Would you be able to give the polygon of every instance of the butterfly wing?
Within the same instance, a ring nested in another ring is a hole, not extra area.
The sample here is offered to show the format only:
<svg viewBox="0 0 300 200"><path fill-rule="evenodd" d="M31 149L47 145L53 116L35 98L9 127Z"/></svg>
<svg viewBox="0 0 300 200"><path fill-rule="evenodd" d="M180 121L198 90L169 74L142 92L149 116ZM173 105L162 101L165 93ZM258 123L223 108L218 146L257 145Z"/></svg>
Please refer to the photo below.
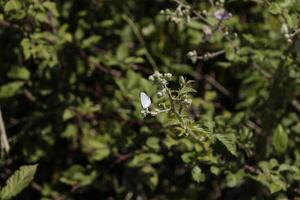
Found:
<svg viewBox="0 0 300 200"><path fill-rule="evenodd" d="M150 98L146 93L142 92L140 94L140 98L141 104L143 108L144 109L148 109L146 108L150 107L151 103L151 99Z"/></svg>

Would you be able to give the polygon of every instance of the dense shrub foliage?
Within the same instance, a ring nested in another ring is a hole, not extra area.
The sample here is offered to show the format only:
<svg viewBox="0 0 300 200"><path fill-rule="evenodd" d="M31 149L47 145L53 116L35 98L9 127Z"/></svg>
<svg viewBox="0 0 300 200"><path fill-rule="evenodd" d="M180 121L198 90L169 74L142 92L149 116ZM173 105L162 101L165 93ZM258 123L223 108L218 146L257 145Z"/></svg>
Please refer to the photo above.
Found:
<svg viewBox="0 0 300 200"><path fill-rule="evenodd" d="M300 199L300 193L300 45L299 32L300 4L298 0L185 0L123 0L58 1L42 0L0 0L0 103L10 148L9 153L1 128L0 193L1 199L9 199L17 195L16 199L68 200L107 199L212 199Z"/></svg>

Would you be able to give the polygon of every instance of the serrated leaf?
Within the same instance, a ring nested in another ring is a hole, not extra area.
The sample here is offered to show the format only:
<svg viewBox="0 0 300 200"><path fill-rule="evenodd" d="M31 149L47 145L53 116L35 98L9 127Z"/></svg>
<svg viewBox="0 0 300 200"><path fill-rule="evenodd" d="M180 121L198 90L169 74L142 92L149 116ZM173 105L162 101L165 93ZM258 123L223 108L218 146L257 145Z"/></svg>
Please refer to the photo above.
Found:
<svg viewBox="0 0 300 200"><path fill-rule="evenodd" d="M194 89L190 87L186 86L185 86L181 88L179 92L179 95L182 95L190 93L194 93L198 92Z"/></svg>
<svg viewBox="0 0 300 200"><path fill-rule="evenodd" d="M28 166L23 166L18 169L12 176L10 176L6 182L6 184L1 190L0 195L0 199L2 200L6 200L10 199L20 193L23 189L29 185L29 184L33 179L38 165L26 165Z"/></svg>
<svg viewBox="0 0 300 200"><path fill-rule="evenodd" d="M276 14L280 14L281 12L281 8L279 4L277 3L271 3L271 5L269 7L269 12L276 15Z"/></svg>
<svg viewBox="0 0 300 200"><path fill-rule="evenodd" d="M272 141L275 151L279 154L281 154L285 152L288 146L288 137L285 131L281 125L279 125L276 129L273 135Z"/></svg>
<svg viewBox="0 0 300 200"><path fill-rule="evenodd" d="M236 138L234 134L216 134L215 136L227 149L231 154L235 156L237 155L236 152Z"/></svg>

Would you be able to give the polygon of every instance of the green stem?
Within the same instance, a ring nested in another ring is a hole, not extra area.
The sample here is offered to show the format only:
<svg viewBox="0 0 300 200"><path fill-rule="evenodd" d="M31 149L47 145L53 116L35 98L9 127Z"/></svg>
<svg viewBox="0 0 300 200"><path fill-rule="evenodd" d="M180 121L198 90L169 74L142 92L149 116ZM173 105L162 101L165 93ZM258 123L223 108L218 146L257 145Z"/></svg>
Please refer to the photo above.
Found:
<svg viewBox="0 0 300 200"><path fill-rule="evenodd" d="M185 122L184 120L176 109L175 105L174 100L171 94L171 91L165 86L164 88L166 89L168 97L169 97L171 105L171 111L175 114L176 118L180 121L186 132L196 140L201 142L200 138L191 130L187 127Z"/></svg>
<svg viewBox="0 0 300 200"><path fill-rule="evenodd" d="M183 119L179 113L177 111L175 105L174 100L171 94L171 91L165 86L164 88L166 89L168 97L169 97L171 105L171 110L175 115L177 119L181 122L185 130L186 130L186 125Z"/></svg>
<svg viewBox="0 0 300 200"><path fill-rule="evenodd" d="M155 61L148 50L145 42L140 32L132 19L126 15L123 15L123 19L129 24L132 29L133 29L134 33L141 44L144 47L145 51L145 55L147 59L152 66L154 70L155 71L159 70L158 69L157 65Z"/></svg>

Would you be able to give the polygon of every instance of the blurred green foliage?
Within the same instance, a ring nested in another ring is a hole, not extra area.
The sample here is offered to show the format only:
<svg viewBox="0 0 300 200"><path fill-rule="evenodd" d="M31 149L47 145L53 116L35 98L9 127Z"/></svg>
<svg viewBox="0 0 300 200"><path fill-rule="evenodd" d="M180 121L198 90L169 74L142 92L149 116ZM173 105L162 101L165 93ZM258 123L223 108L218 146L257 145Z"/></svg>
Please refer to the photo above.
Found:
<svg viewBox="0 0 300 200"><path fill-rule="evenodd" d="M117 0L64 1L36 0L0 0L0 103L12 151L0 160L0 187L4 186L6 181L14 171L23 165L38 163L38 168L33 181L16 199L61 199L200 199L300 199L300 70L299 66L300 56L299 22L300 4L298 0L233 0L223 1L209 0L205 1L195 0L182 1L162 0L151 1ZM142 118L139 93L145 91L155 103L163 103L164 99L157 97L157 88L147 77L157 71L171 73L173 78L168 87L180 95L188 93L193 102L181 115L188 128L204 139L200 142L185 133L175 116L167 113ZM193 87L197 92L183 87L181 75L190 80L194 80ZM10 198L30 182L34 172L31 170L29 177L11 193ZM214 14L225 9L233 15L221 21Z"/></svg>

